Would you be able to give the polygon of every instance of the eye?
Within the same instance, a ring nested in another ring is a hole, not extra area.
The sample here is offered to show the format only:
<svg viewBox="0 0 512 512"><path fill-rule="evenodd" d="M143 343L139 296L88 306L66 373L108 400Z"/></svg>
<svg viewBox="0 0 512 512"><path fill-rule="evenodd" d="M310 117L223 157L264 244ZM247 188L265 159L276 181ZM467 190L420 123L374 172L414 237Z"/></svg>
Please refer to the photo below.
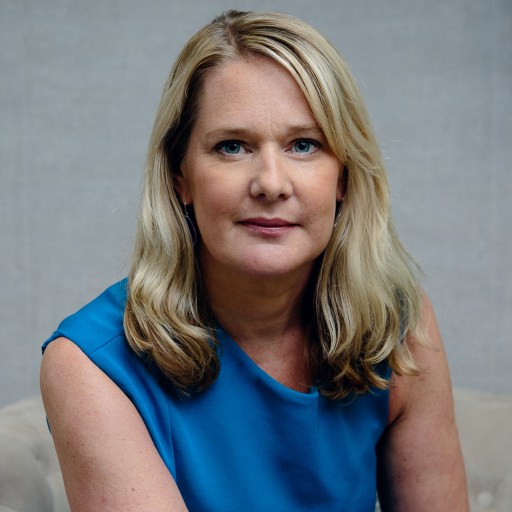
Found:
<svg viewBox="0 0 512 512"><path fill-rule="evenodd" d="M315 152L320 147L319 143L313 140L309 139L300 139L293 142L292 148L292 152L303 154L307 154Z"/></svg>
<svg viewBox="0 0 512 512"><path fill-rule="evenodd" d="M220 152L227 155L235 155L239 154L242 150L242 144L237 141L223 141L216 145L215 149Z"/></svg>

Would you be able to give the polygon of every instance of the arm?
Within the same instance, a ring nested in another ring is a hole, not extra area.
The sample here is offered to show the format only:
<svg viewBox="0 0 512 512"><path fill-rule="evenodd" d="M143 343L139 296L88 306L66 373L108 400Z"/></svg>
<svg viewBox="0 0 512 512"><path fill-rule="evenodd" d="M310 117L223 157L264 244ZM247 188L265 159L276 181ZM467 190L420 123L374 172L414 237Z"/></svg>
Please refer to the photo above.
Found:
<svg viewBox="0 0 512 512"><path fill-rule="evenodd" d="M383 511L404 512L413 510L417 512L465 512L469 511L466 478L455 420L452 393L448 365L433 310L429 301L425 296L422 317L431 347L422 346L410 338L405 341L410 344L421 373L417 376L393 376L390 392L390 406L388 426L379 447L379 497Z"/></svg>
<svg viewBox="0 0 512 512"><path fill-rule="evenodd" d="M161 459L139 414L131 402L117 386L72 342L63 337L51 342L45 352L41 369L41 391L63 475L67 495L72 512L112 511L183 512L187 510L174 480Z"/></svg>

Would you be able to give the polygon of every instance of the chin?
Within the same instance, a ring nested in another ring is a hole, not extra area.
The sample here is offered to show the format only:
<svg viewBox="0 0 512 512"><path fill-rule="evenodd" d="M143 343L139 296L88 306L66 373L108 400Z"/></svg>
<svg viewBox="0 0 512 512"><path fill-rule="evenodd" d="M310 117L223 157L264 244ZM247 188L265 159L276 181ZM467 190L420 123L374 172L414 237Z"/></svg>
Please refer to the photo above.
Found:
<svg viewBox="0 0 512 512"><path fill-rule="evenodd" d="M260 260L246 261L242 268L240 269L242 274L261 279L267 278L272 279L286 278L288 276L296 278L301 275L305 275L309 276L313 267L314 261L298 262L293 262L288 259L290 258L279 257L281 258L273 258L269 260Z"/></svg>

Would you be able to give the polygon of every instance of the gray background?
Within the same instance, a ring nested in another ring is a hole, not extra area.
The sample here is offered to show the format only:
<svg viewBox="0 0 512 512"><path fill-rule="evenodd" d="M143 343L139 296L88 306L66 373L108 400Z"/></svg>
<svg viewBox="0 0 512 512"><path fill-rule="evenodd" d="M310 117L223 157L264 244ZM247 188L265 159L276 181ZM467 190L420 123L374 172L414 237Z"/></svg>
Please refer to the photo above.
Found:
<svg viewBox="0 0 512 512"><path fill-rule="evenodd" d="M126 273L138 207L146 145L163 83L174 58L188 37L220 11L230 8L285 11L298 15L324 32L345 55L360 83L386 157L394 201L394 214L402 237L427 274L425 285L437 310L456 386L489 392L512 393L512 258L511 241L512 151L512 2L508 0L478 0L416 1L407 0L241 1L125 1L0 0L0 272L0 406L38 392L39 345L64 318Z"/></svg>

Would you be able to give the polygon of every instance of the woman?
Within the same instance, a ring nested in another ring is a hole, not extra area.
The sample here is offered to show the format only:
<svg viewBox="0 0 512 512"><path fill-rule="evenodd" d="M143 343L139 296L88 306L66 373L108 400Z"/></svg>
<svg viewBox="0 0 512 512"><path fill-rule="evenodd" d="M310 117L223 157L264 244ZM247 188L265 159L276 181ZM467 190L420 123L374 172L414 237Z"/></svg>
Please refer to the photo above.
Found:
<svg viewBox="0 0 512 512"><path fill-rule="evenodd" d="M333 47L311 27L288 15L228 12L193 36L182 52L168 78L150 142L144 196L133 264L128 280L117 284L63 323L44 347L42 391L72 510L223 511L373 511L377 486L383 511L467 511L465 477L455 424L448 368L433 313L414 276L414 265L400 244L389 216L388 191L382 160L360 96L346 65Z"/></svg>

